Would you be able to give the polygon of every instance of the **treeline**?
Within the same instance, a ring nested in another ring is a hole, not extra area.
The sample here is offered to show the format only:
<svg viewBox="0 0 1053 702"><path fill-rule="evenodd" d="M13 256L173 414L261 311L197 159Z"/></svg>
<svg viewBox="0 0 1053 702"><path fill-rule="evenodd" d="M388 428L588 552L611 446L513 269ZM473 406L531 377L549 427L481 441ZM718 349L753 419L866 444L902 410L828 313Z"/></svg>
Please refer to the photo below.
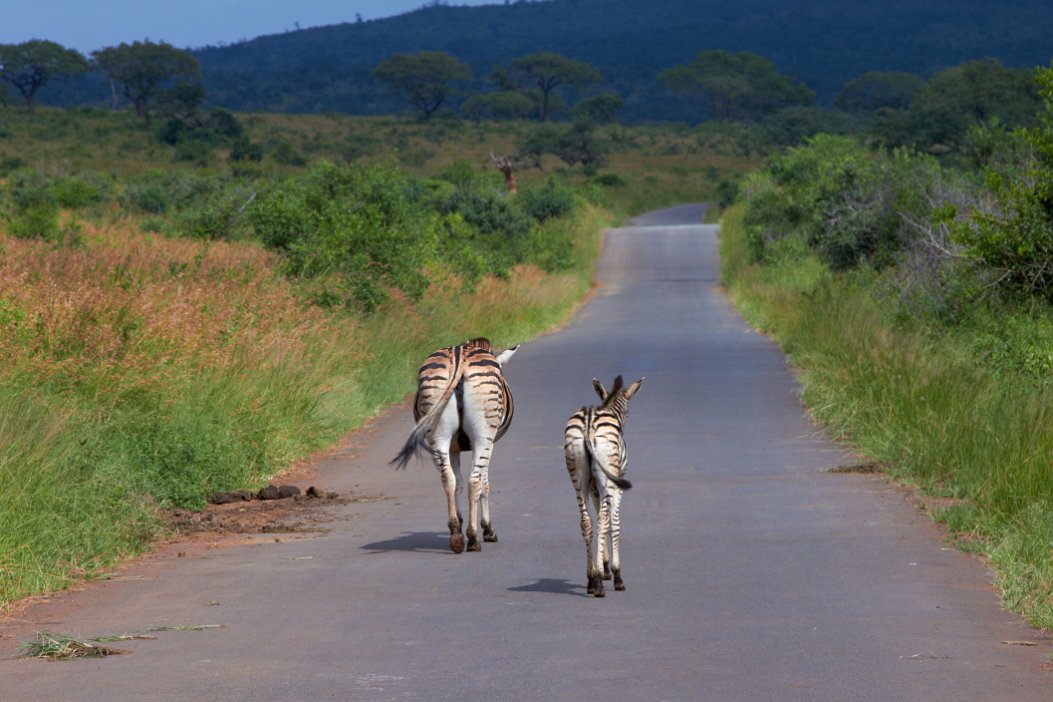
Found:
<svg viewBox="0 0 1053 702"><path fill-rule="evenodd" d="M994 59L972 61L945 69L925 80L909 73L872 70L845 83L829 107L818 106L814 92L761 56L747 52L701 51L692 61L663 69L654 78L668 92L691 101L705 119L699 128L699 141L707 146L747 154L797 145L816 133L859 135L878 147L910 146L921 151L983 164L1010 130L1034 126L1041 102L1032 69L1006 67ZM376 64L368 79L396 93L420 120L466 119L472 122L535 121L542 124L518 141L516 159L521 163L536 163L546 152L595 172L611 149L610 126L619 122L625 102L617 92L603 89L604 75L594 66L553 53L524 54L490 70L491 90L468 96L458 88L473 76L470 68L448 52L399 53ZM53 42L36 40L17 45L0 45L0 80L16 88L32 113L42 89L61 79L96 71L106 76L116 104L123 96L145 124L159 114L165 121L156 134L166 143L179 146L182 159L191 160L217 146L229 147L231 161L259 161L262 147L249 141L234 114L220 107L209 108L200 65L192 54L162 43L138 42L97 50L90 60Z"/></svg>
<svg viewBox="0 0 1053 702"><path fill-rule="evenodd" d="M552 52L596 67L606 78L599 90L617 92L625 103L622 116L627 122L671 121L696 122L705 117L691 100L670 92L655 78L664 69L690 62L702 49L761 55L816 93L818 104L828 106L847 82L873 69L912 73L925 79L946 68L969 61L993 58L1011 67L1045 65L1053 51L1046 28L1053 25L1053 6L1034 0L1016 0L994 4L977 0L938 0L921 4L907 0L880 0L863 6L830 0L810 1L806 11L777 0L750 0L731 5L713 0L557 0L470 8L430 2L420 10L382 20L306 29L195 51L205 71L207 89L217 103L231 110L367 114L392 113L400 105L384 88L368 79L374 67L389 56L430 51L447 52L470 67L474 77L463 86L469 96L494 90L491 71L521 56Z"/></svg>

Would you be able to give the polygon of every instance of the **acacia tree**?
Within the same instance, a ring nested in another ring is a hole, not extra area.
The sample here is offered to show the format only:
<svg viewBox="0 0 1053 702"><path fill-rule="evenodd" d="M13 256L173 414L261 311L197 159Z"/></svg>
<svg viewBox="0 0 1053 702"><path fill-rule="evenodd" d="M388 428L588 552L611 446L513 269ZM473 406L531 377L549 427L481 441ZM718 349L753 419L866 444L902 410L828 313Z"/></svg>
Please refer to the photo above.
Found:
<svg viewBox="0 0 1053 702"><path fill-rule="evenodd" d="M906 110L914 98L925 86L925 80L918 76L910 73L890 71L869 71L847 82L836 97L833 104L837 108L848 112L871 113L883 108Z"/></svg>
<svg viewBox="0 0 1053 702"><path fill-rule="evenodd" d="M788 76L778 72L773 62L750 52L733 53L721 50L703 51L690 63L665 69L659 75L660 81L671 91L698 100L711 117L723 121L753 119L785 107L811 104L814 100L814 93Z"/></svg>
<svg viewBox="0 0 1053 702"><path fill-rule="evenodd" d="M121 86L122 93L132 104L138 116L149 122L151 104L174 86L201 81L201 71L198 61L192 54L163 42L155 43L145 41L105 48L92 53L97 64L113 84Z"/></svg>
<svg viewBox="0 0 1053 702"><path fill-rule="evenodd" d="M383 61L374 68L373 76L407 98L414 107L420 111L423 119L428 120L446 101L453 93L453 83L472 79L470 68L449 53L424 51L415 54L397 54Z"/></svg>
<svg viewBox="0 0 1053 702"><path fill-rule="evenodd" d="M568 58L556 53L544 52L523 56L513 60L508 69L499 68L494 76L498 83L510 85L522 90L537 90L540 94L539 119L544 122L550 119L550 103L553 91L562 86L572 86L578 88L604 81L602 73L588 64Z"/></svg>
<svg viewBox="0 0 1053 702"><path fill-rule="evenodd" d="M915 143L924 146L939 144L951 149L959 148L971 128L997 118L1003 125L1029 127L1034 125L1042 104L1032 69L1005 67L995 59L966 62L934 74L916 96L910 106L908 119Z"/></svg>
<svg viewBox="0 0 1053 702"><path fill-rule="evenodd" d="M82 74L90 68L86 58L75 50L66 48L56 42L44 40L31 40L18 44L0 45L0 79L13 86L19 91L26 102L28 112L35 112L38 91L54 79Z"/></svg>

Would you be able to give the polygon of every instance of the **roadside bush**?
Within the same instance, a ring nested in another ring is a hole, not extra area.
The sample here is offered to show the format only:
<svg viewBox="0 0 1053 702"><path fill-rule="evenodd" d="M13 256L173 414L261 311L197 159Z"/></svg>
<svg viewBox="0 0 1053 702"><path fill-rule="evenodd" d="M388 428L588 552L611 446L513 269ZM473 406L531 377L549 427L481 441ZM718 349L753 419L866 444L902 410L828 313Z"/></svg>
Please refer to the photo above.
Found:
<svg viewBox="0 0 1053 702"><path fill-rule="evenodd" d="M559 185L550 177L543 186L524 188L518 193L518 201L523 210L532 217L540 222L567 214L572 211L575 205L573 192Z"/></svg>
<svg viewBox="0 0 1053 702"><path fill-rule="evenodd" d="M848 138L824 135L809 140L807 146L791 149L772 159L766 175L751 179L745 189L748 211L746 217L751 254L762 260L768 241L793 233L800 235L833 270L845 270L865 264L880 268L891 265L912 234L905 223L926 219L932 206L931 192L939 179L939 167L932 159L898 151L888 154L870 154L863 146Z"/></svg>
<svg viewBox="0 0 1053 702"><path fill-rule="evenodd" d="M955 221L952 226L953 238L965 247L967 253L999 273L1003 287L1014 292L1039 296L1048 301L1053 301L1053 156L1053 66L1037 71L1040 91L1047 105L1041 126L1028 130L1019 130L1013 133L1010 152L1018 158L1016 168L1008 168L996 162L985 170L985 182L990 195L989 201L972 209L967 218Z"/></svg>
<svg viewBox="0 0 1053 702"><path fill-rule="evenodd" d="M524 260L527 242L533 223L529 216L500 191L484 186L472 186L458 189L439 203L440 212L445 215L456 214L471 227L474 233L471 244L484 253L487 261L487 271L499 276L506 276L513 265Z"/></svg>
<svg viewBox="0 0 1053 702"><path fill-rule="evenodd" d="M286 274L311 281L311 295L319 304L352 306L371 312L386 298L388 288L398 288L413 298L421 296L429 282L422 272L427 262L434 260L439 221L420 204L422 190L392 169L377 167L361 168L321 162L303 176L280 181L265 191L247 209L248 221L256 236L267 245L286 252Z"/></svg>

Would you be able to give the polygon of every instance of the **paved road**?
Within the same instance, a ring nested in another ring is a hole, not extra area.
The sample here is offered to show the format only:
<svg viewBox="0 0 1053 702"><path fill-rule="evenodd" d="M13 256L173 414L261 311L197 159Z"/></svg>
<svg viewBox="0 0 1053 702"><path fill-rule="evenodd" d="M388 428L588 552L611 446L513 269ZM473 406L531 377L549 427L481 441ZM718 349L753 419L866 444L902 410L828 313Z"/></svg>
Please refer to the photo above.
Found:
<svg viewBox="0 0 1053 702"><path fill-rule="evenodd" d="M914 509L908 496L873 476L822 471L853 460L808 422L784 356L764 337L749 330L717 287L716 227L699 225L701 206L652 213L608 234L599 267L600 290L563 331L524 344L507 369L517 405L514 426L496 449L492 473L494 520L500 541L475 554L448 553L442 492L434 468L419 463L397 474L386 466L411 426L407 405L381 417L337 455L320 463L316 483L366 499L338 508L327 535L294 539L250 538L241 546L207 550L171 546L108 582L29 610L0 643L9 648L34 626L83 636L135 630L156 621L171 625L225 623L226 629L159 633L157 640L122 643L133 655L58 664L27 660L0 660L0 700L57 700L477 700L864 701L1049 701L1053 696L1049 641L1001 609L982 562L946 547L935 528ZM562 427L570 412L592 399L590 378L610 381L617 373L647 381L631 407L628 438L633 486L623 504L623 566L628 590L597 599L585 596L585 562L574 499L561 456ZM1003 642L1036 641L1030 648Z"/></svg>

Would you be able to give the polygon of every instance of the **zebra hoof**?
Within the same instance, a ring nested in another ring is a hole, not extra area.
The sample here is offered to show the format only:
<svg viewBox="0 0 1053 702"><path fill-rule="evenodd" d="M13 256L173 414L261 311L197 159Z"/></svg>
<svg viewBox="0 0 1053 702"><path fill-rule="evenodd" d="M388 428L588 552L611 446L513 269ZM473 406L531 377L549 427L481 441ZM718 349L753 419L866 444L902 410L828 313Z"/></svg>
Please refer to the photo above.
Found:
<svg viewBox="0 0 1053 702"><path fill-rule="evenodd" d="M467 551L472 552L481 552L481 544L477 541L470 541L467 546Z"/></svg>
<svg viewBox="0 0 1053 702"><path fill-rule="evenodd" d="M601 576L599 575L590 575L588 581L587 594L597 597L604 597L604 589Z"/></svg>
<svg viewBox="0 0 1053 702"><path fill-rule="evenodd" d="M625 591L626 589L624 583L616 582L614 585L614 589L617 591Z"/></svg>
<svg viewBox="0 0 1053 702"><path fill-rule="evenodd" d="M463 535L459 534L453 534L450 538L450 547L453 552L459 554L465 550L465 543Z"/></svg>
<svg viewBox="0 0 1053 702"><path fill-rule="evenodd" d="M492 532L484 533L484 541L492 543L497 542L498 540L496 533Z"/></svg>

